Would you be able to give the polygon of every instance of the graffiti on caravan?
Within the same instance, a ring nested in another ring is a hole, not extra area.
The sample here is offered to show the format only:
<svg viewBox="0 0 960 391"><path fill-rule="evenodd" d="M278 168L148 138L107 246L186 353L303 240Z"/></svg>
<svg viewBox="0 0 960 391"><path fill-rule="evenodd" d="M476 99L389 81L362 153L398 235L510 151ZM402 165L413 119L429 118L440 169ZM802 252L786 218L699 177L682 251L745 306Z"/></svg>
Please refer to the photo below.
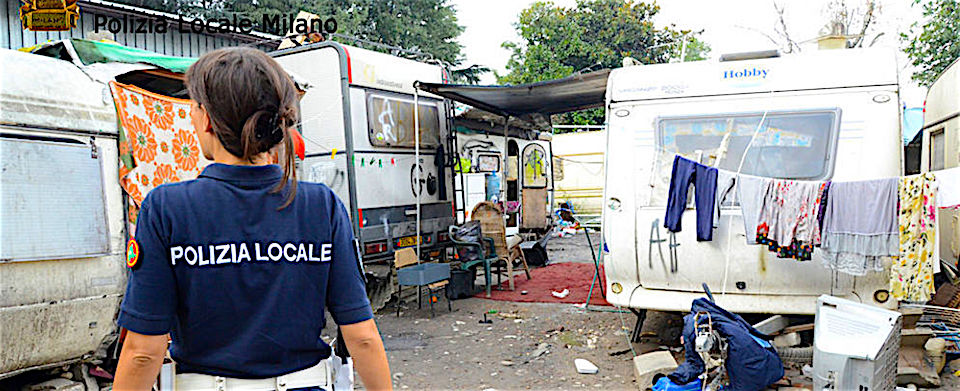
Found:
<svg viewBox="0 0 960 391"><path fill-rule="evenodd" d="M758 68L754 67L752 68L746 68L739 70L725 70L723 74L723 79L766 79L768 74L768 70L764 68Z"/></svg>

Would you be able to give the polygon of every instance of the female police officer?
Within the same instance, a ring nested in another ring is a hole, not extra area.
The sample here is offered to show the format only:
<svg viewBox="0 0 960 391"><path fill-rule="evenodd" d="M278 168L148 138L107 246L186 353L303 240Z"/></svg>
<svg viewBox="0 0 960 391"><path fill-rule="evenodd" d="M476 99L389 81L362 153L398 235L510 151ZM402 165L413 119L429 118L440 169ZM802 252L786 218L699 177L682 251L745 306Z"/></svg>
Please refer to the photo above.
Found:
<svg viewBox="0 0 960 391"><path fill-rule="evenodd" d="M260 51L246 48L226 48L207 53L188 69L184 82L194 103L190 114L205 157L214 161L194 180L161 186L150 192L141 204L135 238L129 245L130 280L117 322L128 331L117 369L114 390L151 389L167 349L168 333L173 339L169 350L178 367L177 384L180 389L281 389L321 385L324 373L318 363L331 355L331 348L320 338L326 308L339 326L366 389L391 389L389 369L358 266L350 221L343 205L327 186L296 182L290 133L298 118L296 89L289 77L275 61ZM279 157L282 165L268 164Z"/></svg>

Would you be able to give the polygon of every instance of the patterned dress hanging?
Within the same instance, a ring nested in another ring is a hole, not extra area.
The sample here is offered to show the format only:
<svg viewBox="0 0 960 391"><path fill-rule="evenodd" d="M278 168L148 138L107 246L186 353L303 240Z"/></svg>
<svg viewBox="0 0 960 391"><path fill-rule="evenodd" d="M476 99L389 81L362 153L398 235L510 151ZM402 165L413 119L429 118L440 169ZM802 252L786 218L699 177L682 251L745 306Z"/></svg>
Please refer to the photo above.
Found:
<svg viewBox="0 0 960 391"><path fill-rule="evenodd" d="M893 297L902 301L924 302L930 300L934 290L934 262L939 262L934 255L937 231L937 218L935 177L931 172L918 175L901 177L899 181L899 209L898 214L900 242L899 258L893 262L891 269L890 291Z"/></svg>

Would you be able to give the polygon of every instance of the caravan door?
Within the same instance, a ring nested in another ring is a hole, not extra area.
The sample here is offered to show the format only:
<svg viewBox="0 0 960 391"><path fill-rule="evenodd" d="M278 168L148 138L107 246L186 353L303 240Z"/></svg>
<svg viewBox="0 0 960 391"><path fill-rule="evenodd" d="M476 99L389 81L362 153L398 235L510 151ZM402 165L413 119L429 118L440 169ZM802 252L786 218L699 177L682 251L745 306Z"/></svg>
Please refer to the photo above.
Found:
<svg viewBox="0 0 960 391"><path fill-rule="evenodd" d="M552 188L551 161L548 142L536 140L524 142L521 150L520 157L521 203L521 228L539 230L545 230L549 225L550 220L549 209L549 192Z"/></svg>

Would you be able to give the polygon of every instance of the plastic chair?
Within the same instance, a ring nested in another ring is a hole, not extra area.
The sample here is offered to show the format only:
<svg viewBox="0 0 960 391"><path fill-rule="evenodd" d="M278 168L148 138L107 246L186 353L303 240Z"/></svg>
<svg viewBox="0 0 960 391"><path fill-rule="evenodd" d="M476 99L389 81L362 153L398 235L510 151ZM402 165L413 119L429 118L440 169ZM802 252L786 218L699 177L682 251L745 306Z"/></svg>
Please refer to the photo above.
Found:
<svg viewBox="0 0 960 391"><path fill-rule="evenodd" d="M485 278L486 297L490 297L492 284L491 271L492 264L498 261L499 257L495 250L493 239L489 238L480 237L478 241L464 241L459 239L455 232L461 227L455 226L450 226L448 230L450 240L454 243L454 247L458 254L460 249L465 249L469 252L478 256L478 258L473 260L467 261L461 263L461 269L466 270L477 265L483 265ZM481 241L487 243L486 250Z"/></svg>

